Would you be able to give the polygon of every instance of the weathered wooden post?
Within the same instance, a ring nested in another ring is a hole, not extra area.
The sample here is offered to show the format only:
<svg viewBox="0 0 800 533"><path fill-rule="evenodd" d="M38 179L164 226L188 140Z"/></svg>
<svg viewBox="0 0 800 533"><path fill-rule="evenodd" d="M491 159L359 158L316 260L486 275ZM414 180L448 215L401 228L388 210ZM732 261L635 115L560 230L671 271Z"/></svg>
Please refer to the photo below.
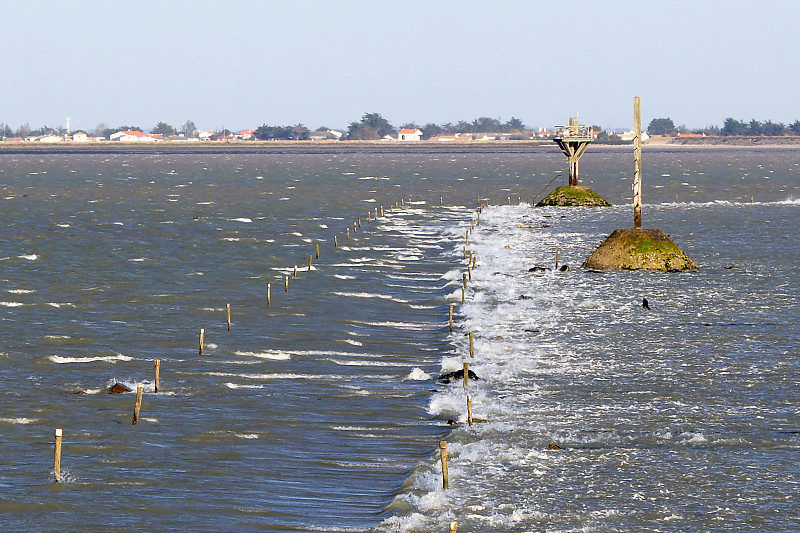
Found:
<svg viewBox="0 0 800 533"><path fill-rule="evenodd" d="M453 330L453 314L454 306L450 304L449 309L449 329L451 333Z"/></svg>
<svg viewBox="0 0 800 533"><path fill-rule="evenodd" d="M471 396L467 395L467 417L468 425L471 427L473 424L472 407L472 403Z"/></svg>
<svg viewBox="0 0 800 533"><path fill-rule="evenodd" d="M61 458L62 438L63 430L59 428L54 430L54 470L55 482L60 483L61 481Z"/></svg>
<svg viewBox="0 0 800 533"><path fill-rule="evenodd" d="M226 304L227 322L227 330L231 332L231 307L229 303Z"/></svg>
<svg viewBox="0 0 800 533"><path fill-rule="evenodd" d="M267 286L267 304L269 308L271 305L271 283L268 283Z"/></svg>
<svg viewBox="0 0 800 533"><path fill-rule="evenodd" d="M634 229L641 228L642 185L641 179L641 99L637 95L634 99L634 174L633 193L634 215Z"/></svg>
<svg viewBox="0 0 800 533"><path fill-rule="evenodd" d="M457 533L458 522L457 520L453 520L450 522L449 529L449 533Z"/></svg>
<svg viewBox="0 0 800 533"><path fill-rule="evenodd" d="M139 384L136 391L136 397L132 421L132 425L137 425L138 420L142 402L143 389L143 385Z"/></svg>
<svg viewBox="0 0 800 533"><path fill-rule="evenodd" d="M316 251L315 255L317 260L318 260L320 256L320 252L319 243L315 243Z"/></svg>
<svg viewBox="0 0 800 533"><path fill-rule="evenodd" d="M469 349L470 357L474 357L474 334L473 332L469 332Z"/></svg>
<svg viewBox="0 0 800 533"><path fill-rule="evenodd" d="M200 329L199 340L199 355L201 356L203 355L204 341L204 329L202 328Z"/></svg>
<svg viewBox="0 0 800 533"><path fill-rule="evenodd" d="M293 278L297 279L298 269L297 265L294 265L293 276Z"/></svg>
<svg viewBox="0 0 800 533"><path fill-rule="evenodd" d="M440 449L440 457L442 466L443 484L443 489L449 489L449 477L447 459L447 441L440 441L439 447Z"/></svg>
<svg viewBox="0 0 800 533"><path fill-rule="evenodd" d="M159 392L160 388L160 370L161 360L157 358L154 362L154 392Z"/></svg>
<svg viewBox="0 0 800 533"><path fill-rule="evenodd" d="M312 263L313 255L309 255L308 266L308 271L310 272L312 269Z"/></svg>
<svg viewBox="0 0 800 533"><path fill-rule="evenodd" d="M463 386L465 390L468 388L469 370L469 363L464 361L463 366Z"/></svg>
<svg viewBox="0 0 800 533"><path fill-rule="evenodd" d="M288 293L289 287L289 276L285 276L285 292Z"/></svg>

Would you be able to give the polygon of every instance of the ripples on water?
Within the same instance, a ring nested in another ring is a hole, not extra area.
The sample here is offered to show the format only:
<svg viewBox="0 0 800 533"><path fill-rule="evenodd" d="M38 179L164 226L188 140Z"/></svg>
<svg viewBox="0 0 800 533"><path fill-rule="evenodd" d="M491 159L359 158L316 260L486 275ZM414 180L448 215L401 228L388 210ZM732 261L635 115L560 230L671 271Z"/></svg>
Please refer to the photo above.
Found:
<svg viewBox="0 0 800 533"><path fill-rule="evenodd" d="M0 401L0 522L6 530L29 531L107 527L176 530L444 531L452 518L466 531L789 530L797 529L798 371L797 251L799 170L794 151L687 151L645 154L645 226L664 228L702 269L684 274L583 272L580 263L611 230L631 225L629 209L558 211L502 204L532 197L564 167L561 154L125 155L1 155L0 174L3 214L0 241L0 364L4 385ZM583 157L584 181L616 204L630 201L629 153L599 150ZM490 421L465 428L465 393L459 385L439 386L433 379L468 360L467 331L476 332L476 355L470 366L484 379L469 385L476 416ZM490 199L469 242L478 259L464 306L459 306L464 237L477 197ZM133 394L103 394L113 380L146 386L141 422L130 426ZM64 427L64 484L51 485L53 428ZM435 452L439 440L449 440L451 489L443 492ZM572 271L534 275L529 267L552 264L556 250ZM401 200L407 205L377 222L367 222L367 213ZM152 393L152 360L162 361L162 393ZM447 307L457 304L457 332L447 332ZM300 272L286 295L282 284L296 264ZM198 329L205 328L206 355L197 355ZM225 303L233 308L232 332L225 326ZM322 256L305 272L317 242ZM272 307L266 307L266 283L272 283ZM648 297L653 311L641 310L641 297ZM452 433L446 419L463 422ZM357 215L363 225L352 235Z"/></svg>

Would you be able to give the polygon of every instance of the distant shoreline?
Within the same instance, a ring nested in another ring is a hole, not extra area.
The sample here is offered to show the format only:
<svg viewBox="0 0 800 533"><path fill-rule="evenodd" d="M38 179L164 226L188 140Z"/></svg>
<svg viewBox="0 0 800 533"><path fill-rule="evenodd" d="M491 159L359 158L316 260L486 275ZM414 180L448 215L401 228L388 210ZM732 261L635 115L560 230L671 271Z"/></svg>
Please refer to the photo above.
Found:
<svg viewBox="0 0 800 533"><path fill-rule="evenodd" d="M530 141L476 141L453 143L365 141L250 141L189 143L184 141L143 143L123 143L111 141L86 143L40 143L0 142L0 155L11 154L172 154L283 154L390 153L451 153L509 153L548 152L561 153L557 145L549 140ZM643 144L643 151L707 150L800 150L800 137L713 137L680 139L669 137L652 137ZM588 151L632 151L632 144L614 145L593 143Z"/></svg>

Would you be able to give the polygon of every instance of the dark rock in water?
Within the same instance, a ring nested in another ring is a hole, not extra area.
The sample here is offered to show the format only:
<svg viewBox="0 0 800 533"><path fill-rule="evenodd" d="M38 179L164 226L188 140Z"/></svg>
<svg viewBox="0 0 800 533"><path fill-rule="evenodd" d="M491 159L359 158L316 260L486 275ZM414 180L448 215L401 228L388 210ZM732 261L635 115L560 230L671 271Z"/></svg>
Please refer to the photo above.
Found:
<svg viewBox="0 0 800 533"><path fill-rule="evenodd" d="M461 381L464 377L464 373L463 369L461 369L456 371L441 375L438 379L445 383L449 383L452 381ZM468 375L469 379L480 380L480 379L472 370L468 370Z"/></svg>
<svg viewBox="0 0 800 533"><path fill-rule="evenodd" d="M118 382L109 388L108 393L111 394L119 394L127 392L132 392L132 389Z"/></svg>
<svg viewBox="0 0 800 533"><path fill-rule="evenodd" d="M523 294L518 297L518 300L530 300L533 298Z"/></svg>
<svg viewBox="0 0 800 533"><path fill-rule="evenodd" d="M564 264L558 269L562 272L571 271L571 269L568 265Z"/></svg>
<svg viewBox="0 0 800 533"><path fill-rule="evenodd" d="M736 265L728 265L723 268L730 270L738 268Z"/></svg>
<svg viewBox="0 0 800 533"><path fill-rule="evenodd" d="M451 419L450 418L447 422L447 425L450 426L457 426L458 424L455 420Z"/></svg>
<svg viewBox="0 0 800 533"><path fill-rule="evenodd" d="M561 447L556 444L552 443L548 445L548 449L551 450L558 450L562 449Z"/></svg>
<svg viewBox="0 0 800 533"><path fill-rule="evenodd" d="M540 333L540 330L538 329L524 329L524 332L531 333Z"/></svg>
<svg viewBox="0 0 800 533"><path fill-rule="evenodd" d="M530 272L544 272L550 270L549 268L543 266L537 265L527 270Z"/></svg>
<svg viewBox="0 0 800 533"><path fill-rule="evenodd" d="M643 309L648 310L650 310L649 303L647 299L648 298L643 298L642 301L642 305Z"/></svg>

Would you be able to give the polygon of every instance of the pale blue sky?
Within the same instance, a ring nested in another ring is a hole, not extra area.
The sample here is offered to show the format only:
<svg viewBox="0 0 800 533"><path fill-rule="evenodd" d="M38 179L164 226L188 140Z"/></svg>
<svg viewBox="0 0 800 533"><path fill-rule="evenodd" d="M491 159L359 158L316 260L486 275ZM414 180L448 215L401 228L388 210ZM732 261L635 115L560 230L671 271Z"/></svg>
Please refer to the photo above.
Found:
<svg viewBox="0 0 800 533"><path fill-rule="evenodd" d="M69 115L73 129L130 124L149 129L162 120L178 127L190 118L200 129L227 127L232 129L301 123L312 129L321 126L344 128L367 112L379 112L395 126L408 122L454 122L486 116L507 120L515 115L530 127L553 127L579 111L582 123L631 128L633 96L642 96L643 122L666 116L689 127L721 125L726 117L790 123L800 118L800 38L800 2L792 0L658 1L651 2L601 1L364 1L338 0L286 2L251 1L22 1L0 0L0 120L15 129L21 124L63 126Z"/></svg>

